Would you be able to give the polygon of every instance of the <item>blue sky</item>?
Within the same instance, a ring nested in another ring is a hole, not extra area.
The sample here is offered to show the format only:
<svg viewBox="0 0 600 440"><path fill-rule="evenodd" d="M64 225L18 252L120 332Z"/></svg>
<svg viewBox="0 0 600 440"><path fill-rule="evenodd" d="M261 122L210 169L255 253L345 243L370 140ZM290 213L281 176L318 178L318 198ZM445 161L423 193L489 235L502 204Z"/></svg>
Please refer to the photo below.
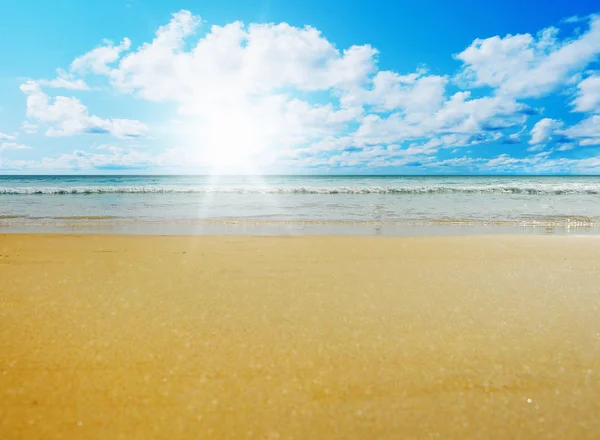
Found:
<svg viewBox="0 0 600 440"><path fill-rule="evenodd" d="M0 173L220 173L549 174L600 174L600 9L590 1L512 1L483 3L472 1L369 2L365 1L221 1L217 2L117 0L99 2L22 0L3 3L0 24Z"/></svg>

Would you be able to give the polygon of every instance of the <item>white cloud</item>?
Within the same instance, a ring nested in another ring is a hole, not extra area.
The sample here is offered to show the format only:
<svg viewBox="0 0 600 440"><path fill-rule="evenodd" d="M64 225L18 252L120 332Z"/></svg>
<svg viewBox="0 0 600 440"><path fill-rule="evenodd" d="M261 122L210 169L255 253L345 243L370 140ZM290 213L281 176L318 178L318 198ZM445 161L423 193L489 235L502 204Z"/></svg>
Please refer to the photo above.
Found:
<svg viewBox="0 0 600 440"><path fill-rule="evenodd" d="M474 99L470 99L470 92L458 92L443 103L440 109L432 113L417 113L411 114L393 113L388 117L383 117L376 115L369 115L364 118L360 127L354 136L358 145L395 143L410 140L426 139L442 135L463 135L456 137L455 141L446 146L461 146L484 141L498 139L499 130L524 122L525 117L524 113L528 107L513 100L500 97L486 97Z"/></svg>
<svg viewBox="0 0 600 440"><path fill-rule="evenodd" d="M118 60L120 53L128 49L129 49L131 43L129 39L125 38L118 46L114 46L111 42L105 40L105 45L92 50L84 55L75 59L71 64L70 69L74 72L82 74L88 73L103 74L110 72L109 64L113 63Z"/></svg>
<svg viewBox="0 0 600 440"><path fill-rule="evenodd" d="M45 158L35 166L42 169L63 170L67 170L71 169L80 170L116 169L121 168L139 168L146 167L153 164L150 156L146 153L135 150L130 150L116 149L107 153L93 153L80 150L73 151L72 153L63 154L55 158Z"/></svg>
<svg viewBox="0 0 600 440"><path fill-rule="evenodd" d="M600 157L593 157L582 159L559 158L553 159L548 158L549 152L545 152L523 158L515 158L505 154L496 157L481 165L480 171L498 171L502 172L509 171L514 171L532 173L545 173L568 172L575 174L597 174L600 170Z"/></svg>
<svg viewBox="0 0 600 440"><path fill-rule="evenodd" d="M36 162L32 161L18 160L12 160L4 158L0 156L0 170L17 171L26 169L30 169L36 165Z"/></svg>
<svg viewBox="0 0 600 440"><path fill-rule="evenodd" d="M504 169L508 167L511 167L522 162L520 161L522 160L511 157L507 154L502 154L490 160L484 165L488 168L500 168Z"/></svg>
<svg viewBox="0 0 600 440"><path fill-rule="evenodd" d="M12 142L3 142L1 143L0 144L0 152L7 150L18 150L29 149L31 148L25 145Z"/></svg>
<svg viewBox="0 0 600 440"><path fill-rule="evenodd" d="M344 94L341 99L341 103L346 106L365 105L373 106L376 111L386 111L401 109L407 113L432 112L438 110L444 101L447 78L435 75L426 75L424 70L420 70L415 73L403 76L391 71L379 71L372 80L372 87L368 89L358 87Z"/></svg>
<svg viewBox="0 0 600 440"><path fill-rule="evenodd" d="M244 24L240 22L210 27L202 38L193 38L202 20L185 10L175 13L168 24L159 28L153 40L134 49L126 37L117 47L109 42L72 61L71 72L103 75L116 90L156 102L176 103L179 124L171 128L175 143L188 148L195 161L224 162L261 156L264 161L278 157L293 158L347 149L342 155L360 157L359 148L398 144L397 154L431 155L441 148L465 146L500 140L502 130L517 125L522 126L531 110L511 97L499 96L472 98L470 92L460 92L447 96L448 77L426 73L425 68L403 75L390 71L377 71L377 50L368 45L354 46L340 51L316 29L308 26L299 28L285 24ZM85 130L94 117L69 117L71 125L63 124L47 133L52 134ZM77 100L59 97L53 105L61 104L77 115L88 115ZM556 43L554 31L545 31L536 43L539 48L550 51Z"/></svg>
<svg viewBox="0 0 600 440"><path fill-rule="evenodd" d="M186 51L183 42L193 34L201 20L187 11L175 13L168 25L160 27L153 41L124 56L113 69L108 65L116 62L121 52L129 48L129 39L117 47L110 45L96 49L75 60L72 65L73 70L106 74L115 86L124 91L134 91L149 100L182 102L195 101L205 104L231 99L237 96L268 92L288 87L311 91L354 85L367 77L374 69L374 57L377 52L369 46L354 46L341 53L313 27L297 28L284 23L278 24L251 24L247 26L238 21L224 26L212 26L207 35L200 39ZM111 57L97 57L100 50L108 51Z"/></svg>
<svg viewBox="0 0 600 440"><path fill-rule="evenodd" d="M555 132L562 127L563 123L559 121L549 118L544 118L537 122L534 126L531 131L531 138L529 142L532 145L545 143L551 140L552 137Z"/></svg>
<svg viewBox="0 0 600 440"><path fill-rule="evenodd" d="M590 26L586 32L577 37L560 42L557 38L558 30L551 27L540 32L535 37L530 34L507 35L504 39L497 36L485 39L477 39L466 49L455 56L465 64L457 78L470 86L490 86L496 88L499 93L523 98L528 97L540 97L569 82L574 74L598 58L600 51L600 16L590 17Z"/></svg>
<svg viewBox="0 0 600 440"><path fill-rule="evenodd" d="M17 137L14 135L10 135L0 132L0 140L13 140Z"/></svg>
<svg viewBox="0 0 600 440"><path fill-rule="evenodd" d="M58 76L52 80L41 80L37 81L38 84L49 87L54 88L60 88L72 90L89 90L89 86L85 82L83 79L77 78L72 74L66 72L62 69L57 69Z"/></svg>
<svg viewBox="0 0 600 440"><path fill-rule="evenodd" d="M176 148L168 149L161 153L153 154L143 150L119 147L114 145L101 145L90 151L76 150L53 157L46 157L37 162L29 161L26 168L44 170L69 170L86 171L155 168L155 169L176 168L201 168L207 165L197 159L194 155L190 155L188 151Z"/></svg>
<svg viewBox="0 0 600 440"><path fill-rule="evenodd" d="M536 145L532 145L526 149L526 151L531 152L535 152L542 151L545 147L547 145L543 144L534 144Z"/></svg>
<svg viewBox="0 0 600 440"><path fill-rule="evenodd" d="M464 156L458 158L448 159L441 161L428 163L428 167L436 168L471 167L479 164L485 161L485 159L477 158L472 158Z"/></svg>
<svg viewBox="0 0 600 440"><path fill-rule="evenodd" d="M600 113L600 75L595 74L595 75L590 76L583 80L578 84L578 91L576 97L573 102L573 105L576 111L583 112L596 112Z"/></svg>
<svg viewBox="0 0 600 440"><path fill-rule="evenodd" d="M600 145L600 137L597 137L593 138L589 138L583 139L578 143L582 146L593 146Z"/></svg>
<svg viewBox="0 0 600 440"><path fill-rule="evenodd" d="M102 144L95 147L96 150L107 151L111 152L116 153L123 151L123 149L114 145L108 144Z"/></svg>
<svg viewBox="0 0 600 440"><path fill-rule="evenodd" d="M577 138L588 137L600 137L600 115L594 115L585 119L579 123L563 131L563 133L571 137Z"/></svg>
<svg viewBox="0 0 600 440"><path fill-rule="evenodd" d="M555 150L560 151L566 151L571 150L575 148L575 145L571 143L567 143L560 146Z"/></svg>
<svg viewBox="0 0 600 440"><path fill-rule="evenodd" d="M153 134L160 133L164 152L153 155L112 145L101 145L90 152L78 151L44 161L43 167L111 168L121 166L176 167L218 165L235 163L282 164L297 166L401 166L417 162L432 167L484 167L482 159L466 157L464 147L487 143L519 144L529 116L537 112L519 99L540 96L566 85L579 86L573 105L577 111L597 111L596 74L582 71L600 52L600 17L591 17L589 30L568 39L560 39L556 28L548 28L535 35L525 34L474 40L473 44L455 57L464 63L458 78L469 86L492 86L495 90L490 94L452 90L448 76L434 74L422 67L413 72L378 71L378 51L368 44L338 49L315 28L276 24L246 24L237 22L200 30L201 18L181 10L164 26L160 27L151 41L135 46L125 37L117 45L109 41L72 61L68 73L59 69L57 79L28 82L21 87L27 98L27 120L22 125L23 132L37 131L37 124L49 137L89 133L108 133L120 138L144 136L149 129L141 122L124 119L104 119L91 114L79 99L64 96L50 97L40 86L83 90L103 79L114 92L134 95L137 99L166 104L163 125L153 128ZM566 129L557 121L546 117L532 128L529 150L542 150L549 141L556 147L530 159L497 158L510 166L531 167L575 145L594 145L600 137L591 118ZM437 160L434 155L443 148L461 156Z"/></svg>
<svg viewBox="0 0 600 440"><path fill-rule="evenodd" d="M120 138L144 136L147 132L147 126L139 121L124 119L103 119L97 116L89 115L87 109L78 99L58 96L52 102L49 96L43 92L37 82L29 81L20 87L27 97L27 117L51 125L46 132L46 136L66 136L87 133L106 133Z"/></svg>
<svg viewBox="0 0 600 440"><path fill-rule="evenodd" d="M560 131L561 134L573 139L577 139L582 146L600 145L600 115L593 115L568 128Z"/></svg>
<svg viewBox="0 0 600 440"><path fill-rule="evenodd" d="M103 74L118 91L130 93L151 101L176 103L181 119L188 127L177 127L177 133L187 133L187 140L178 134L178 141L185 141L195 150L210 149L221 154L228 148L233 148L237 154L248 154L271 148L305 144L344 130L347 123L362 118L363 107L338 106L335 102L324 104L312 104L314 93L335 94L358 87L369 80L369 76L375 69L377 51L369 46L356 46L340 51L312 27L297 28L286 24L244 24L236 22L223 26L212 26L206 35L188 45L184 43L195 31L201 20L185 10L173 15L169 24L160 28L152 42L144 44L119 59L119 54L129 47L129 43L96 49L72 62L72 70ZM244 153L238 145L247 148Z"/></svg>
<svg viewBox="0 0 600 440"><path fill-rule="evenodd" d="M33 124L26 120L22 123L21 127L22 131L28 134L33 134L37 133L38 129L37 125Z"/></svg>

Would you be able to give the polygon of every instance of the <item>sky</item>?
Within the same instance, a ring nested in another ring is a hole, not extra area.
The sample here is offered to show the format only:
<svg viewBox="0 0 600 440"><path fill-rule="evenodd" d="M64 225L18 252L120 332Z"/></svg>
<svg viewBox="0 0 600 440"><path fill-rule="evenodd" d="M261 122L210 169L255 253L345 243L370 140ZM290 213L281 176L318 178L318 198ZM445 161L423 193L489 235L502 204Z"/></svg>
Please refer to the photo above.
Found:
<svg viewBox="0 0 600 440"><path fill-rule="evenodd" d="M71 0L6 0L0 9L0 174L467 174L600 174L600 6L594 1L574 0L480 2L471 0L371 1L177 1L110 0L87 2Z"/></svg>

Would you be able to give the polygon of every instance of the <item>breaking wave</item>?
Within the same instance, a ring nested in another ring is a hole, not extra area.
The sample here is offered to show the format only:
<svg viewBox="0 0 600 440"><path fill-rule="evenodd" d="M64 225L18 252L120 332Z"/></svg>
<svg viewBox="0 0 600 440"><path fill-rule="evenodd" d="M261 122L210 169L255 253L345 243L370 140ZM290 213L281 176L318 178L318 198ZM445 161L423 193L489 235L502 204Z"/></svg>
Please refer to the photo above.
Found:
<svg viewBox="0 0 600 440"><path fill-rule="evenodd" d="M600 195L600 183L588 184L567 183L563 184L541 184L505 185L436 185L376 186L206 186L170 186L166 185L118 186L24 187L0 187L0 195L82 195L105 194L223 194L331 194L396 194L400 195L423 194L499 194L544 195L566 195L570 194L587 195Z"/></svg>

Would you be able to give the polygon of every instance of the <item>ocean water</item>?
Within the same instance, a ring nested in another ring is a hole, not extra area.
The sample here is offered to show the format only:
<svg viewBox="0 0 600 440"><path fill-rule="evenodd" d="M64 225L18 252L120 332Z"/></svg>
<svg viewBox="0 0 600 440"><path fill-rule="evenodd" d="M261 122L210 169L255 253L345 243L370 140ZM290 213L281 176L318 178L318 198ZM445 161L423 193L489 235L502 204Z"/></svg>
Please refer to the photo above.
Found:
<svg viewBox="0 0 600 440"><path fill-rule="evenodd" d="M0 232L35 231L54 231L168 233L323 233L400 234L484 232L488 233L518 231L527 232L600 233L600 177L592 176L560 177L464 176L182 176L0 176Z"/></svg>

